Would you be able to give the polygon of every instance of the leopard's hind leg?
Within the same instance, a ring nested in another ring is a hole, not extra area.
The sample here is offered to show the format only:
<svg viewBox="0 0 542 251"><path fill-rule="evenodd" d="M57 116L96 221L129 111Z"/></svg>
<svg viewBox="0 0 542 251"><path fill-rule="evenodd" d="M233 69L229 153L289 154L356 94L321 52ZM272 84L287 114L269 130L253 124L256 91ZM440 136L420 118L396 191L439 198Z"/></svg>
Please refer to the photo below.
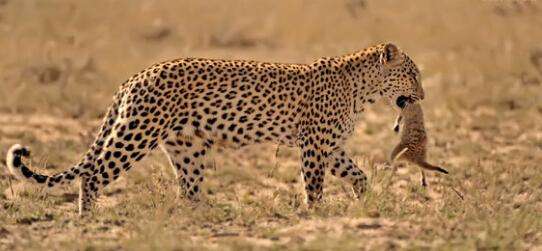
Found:
<svg viewBox="0 0 542 251"><path fill-rule="evenodd" d="M103 148L99 155L95 157L94 167L91 173L82 175L81 190L79 208L80 214L83 214L89 210L99 195L102 189L115 180L119 178L121 174L130 170L134 164L142 159L152 150L156 148L161 140L168 136L159 121L154 122L146 117L138 116L129 117L121 116L114 123L111 134L105 139Z"/></svg>
<svg viewBox="0 0 542 251"><path fill-rule="evenodd" d="M212 141L196 137L191 137L178 136L174 137L169 137L161 146L168 158L178 181L180 195L191 201L198 201L201 189L200 185L204 179L204 173L213 142Z"/></svg>

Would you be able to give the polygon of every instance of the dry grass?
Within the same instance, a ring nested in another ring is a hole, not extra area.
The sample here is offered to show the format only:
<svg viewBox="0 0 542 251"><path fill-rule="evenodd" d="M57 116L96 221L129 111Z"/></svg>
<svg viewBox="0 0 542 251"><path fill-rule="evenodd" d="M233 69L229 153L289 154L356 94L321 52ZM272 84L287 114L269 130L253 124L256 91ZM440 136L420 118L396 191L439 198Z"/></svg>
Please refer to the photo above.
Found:
<svg viewBox="0 0 542 251"><path fill-rule="evenodd" d="M370 177L371 189L362 201L353 201L346 185L331 177L326 182L326 201L322 207L312 211L305 209L302 202L303 193L298 177L298 150L281 147L275 157L276 146L264 145L216 154L216 168L208 172L203 203L191 206L176 198L172 173L163 156L156 153L107 189L95 214L86 220L76 218L76 186L49 192L10 179L6 168L0 168L0 249L11 250L56 249L100 250L104 249L151 250L217 249L224 250L281 249L323 250L342 249L541 249L542 245L542 135L542 7L538 1L325 1L154 1L76 1L0 0L0 157L16 141L33 147L35 165L50 173L64 169L85 151L115 89L131 74L155 62L177 57L239 58L288 62L309 62L316 57L342 54L382 41L395 41L422 66L427 97L423 103L430 140L429 160L450 170L449 176L430 174L428 190L420 188L418 170L402 165L395 169L383 164L386 156L398 139L391 129L394 117L389 108L380 104L368 111L347 148Z"/></svg>

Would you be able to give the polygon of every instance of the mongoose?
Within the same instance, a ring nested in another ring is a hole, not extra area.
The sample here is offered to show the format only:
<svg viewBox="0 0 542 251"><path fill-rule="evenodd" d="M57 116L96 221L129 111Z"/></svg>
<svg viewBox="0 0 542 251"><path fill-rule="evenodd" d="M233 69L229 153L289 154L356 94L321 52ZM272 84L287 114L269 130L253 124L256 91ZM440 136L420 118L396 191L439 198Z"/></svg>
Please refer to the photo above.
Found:
<svg viewBox="0 0 542 251"><path fill-rule="evenodd" d="M401 140L399 143L393 150L390 156L392 162L398 159L404 159L421 167L422 179L422 186L427 186L424 170L437 171L447 174L448 171L440 167L432 165L426 162L426 152L427 138L424 123L423 112L420 104L416 103L407 104L405 108L401 111L401 113L397 118L394 127L395 132L399 133L401 122L402 124Z"/></svg>

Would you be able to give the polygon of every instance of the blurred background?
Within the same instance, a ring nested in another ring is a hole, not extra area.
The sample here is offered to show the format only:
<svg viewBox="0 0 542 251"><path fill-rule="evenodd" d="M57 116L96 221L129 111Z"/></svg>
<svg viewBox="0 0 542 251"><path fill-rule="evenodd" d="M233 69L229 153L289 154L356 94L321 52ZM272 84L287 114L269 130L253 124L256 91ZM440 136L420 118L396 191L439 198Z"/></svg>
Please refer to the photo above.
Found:
<svg viewBox="0 0 542 251"><path fill-rule="evenodd" d="M392 41L412 56L421 67L427 84L429 104L437 99L441 105L447 101L436 92L454 89L487 94L484 99L494 99L494 93L503 90L497 86L540 87L542 68L542 8L537 1L377 1L355 0L334 1L316 0L272 1L246 0L222 1L131 1L125 0L75 1L56 0L46 1L30 1L1 0L0 5L0 72L2 85L0 109L5 112L28 112L45 111L60 115L95 118L104 111L105 107L117 86L134 73L156 62L182 57L235 58L287 62L307 63L319 57L344 54L378 43ZM71 101L57 105L57 98Z"/></svg>
<svg viewBox="0 0 542 251"><path fill-rule="evenodd" d="M542 157L542 2L537 0L372 1L364 0L293 0L285 1L240 0L178 1L108 0L90 1L50 0L0 0L0 153L4 153L11 144L21 142L36 148L35 162L52 172L64 169L84 152L119 85L133 74L157 62L184 57L243 59L278 62L309 63L318 58L346 54L381 42L393 42L410 55L421 69L426 98L423 103L430 140L429 159L451 171L450 180L464 196L477 199L457 204L455 195L447 195L450 190L437 187L423 198L406 196L418 188L418 170L403 165L389 183L399 193L386 195L372 210L393 221L402 221L405 213L396 207L409 208L412 218L422 217L415 226L437 227L419 235L429 237L441 232L449 240L472 238L471 242L459 242L471 247L492 247L510 244L516 248L541 242L542 176L538 171ZM241 190L256 190L273 194L281 185L297 179L297 152L293 149L282 150L277 156L283 165L277 169L265 169L273 165L275 148L266 145L217 156L218 169L212 172L209 183L209 196L223 202ZM383 162L397 140L391 129L395 115L390 108L382 104L371 107L365 115L348 147L365 171L375 180L380 169L373 164ZM240 178L252 174L275 179L271 187ZM453 210L436 209L432 211L419 202L428 198L435 199ZM158 172L142 168L134 172L131 183L144 183L145 174ZM220 176L227 176L240 186L234 192L222 187ZM25 210L18 208L17 213L0 214L0 219L14 224ZM159 170L169 170L163 157L153 157L146 165L157 163ZM130 190L121 192L152 198L138 203L144 205L158 194L141 195L148 191ZM3 167L0 186L8 199L7 171ZM327 194L344 194L340 183L332 183ZM444 182L439 175L430 176L430 182ZM353 215L346 209L335 214L349 217ZM257 223L262 215L273 214L264 210L254 218ZM529 228L524 225L525 215L531 215ZM29 197L28 213L36 209ZM493 232L483 227L497 222ZM458 230L473 233L455 237ZM287 188L283 198L294 197ZM254 200L269 197L256 193ZM117 189L127 189L121 181ZM15 202L8 207L24 207ZM413 204L403 201L405 197L412 199ZM280 224L289 225L291 217ZM374 187L386 190L377 182ZM239 156L246 161L231 160ZM394 206L382 206L385 201ZM423 221L429 215L436 217Z"/></svg>

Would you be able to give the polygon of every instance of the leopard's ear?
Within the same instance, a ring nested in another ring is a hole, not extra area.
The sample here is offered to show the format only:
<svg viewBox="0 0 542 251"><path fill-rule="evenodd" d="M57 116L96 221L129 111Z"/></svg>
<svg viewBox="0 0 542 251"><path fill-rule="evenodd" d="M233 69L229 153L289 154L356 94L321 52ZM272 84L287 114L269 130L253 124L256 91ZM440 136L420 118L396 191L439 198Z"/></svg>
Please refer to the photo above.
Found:
<svg viewBox="0 0 542 251"><path fill-rule="evenodd" d="M392 66L397 65L403 62L403 54L399 48L395 45L391 43L389 43L384 46L381 56L380 54L380 61L383 65L387 65Z"/></svg>

